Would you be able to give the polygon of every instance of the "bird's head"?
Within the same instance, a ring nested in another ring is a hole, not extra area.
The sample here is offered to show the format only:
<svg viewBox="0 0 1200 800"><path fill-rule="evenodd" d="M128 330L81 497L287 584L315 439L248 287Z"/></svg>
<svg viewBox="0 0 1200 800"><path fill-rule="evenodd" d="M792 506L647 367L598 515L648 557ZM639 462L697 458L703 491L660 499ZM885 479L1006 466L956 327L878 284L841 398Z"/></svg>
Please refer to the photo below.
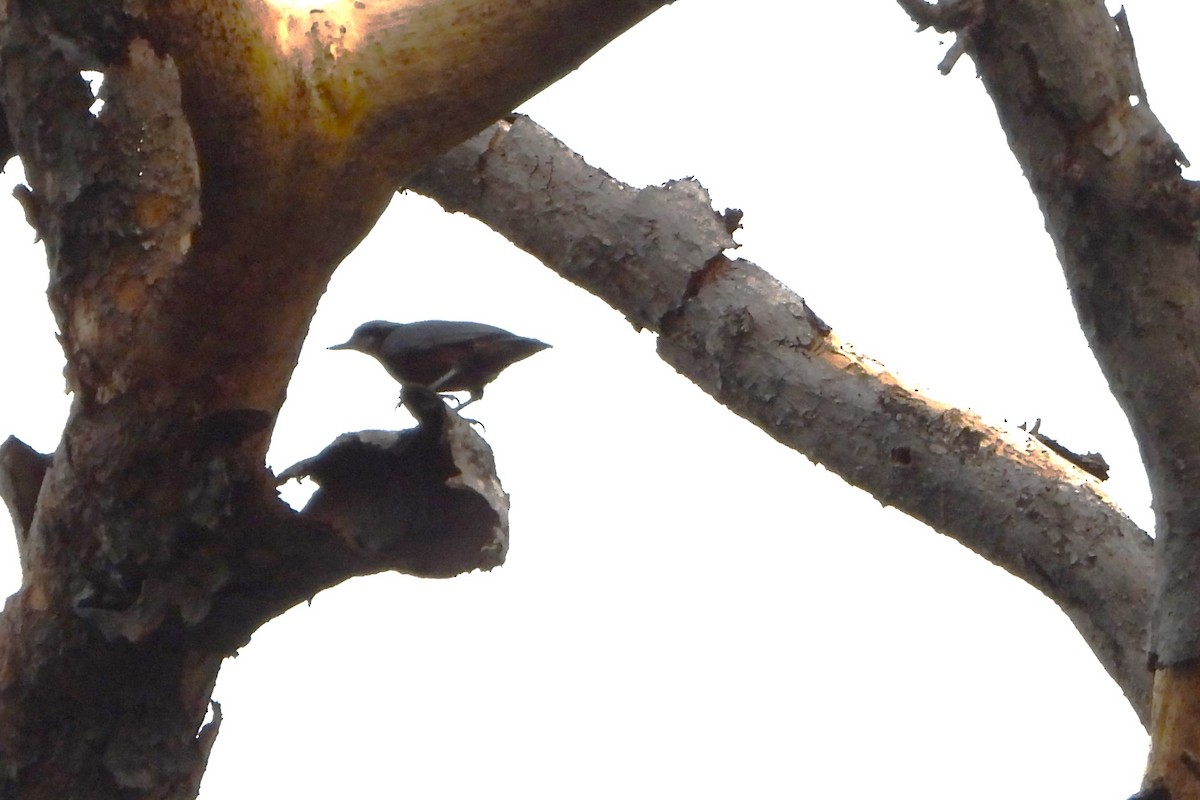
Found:
<svg viewBox="0 0 1200 800"><path fill-rule="evenodd" d="M354 350L378 357L381 351L384 339L399 326L395 323L379 320L364 323L357 328L349 340L343 343L331 346L327 349L334 350Z"/></svg>

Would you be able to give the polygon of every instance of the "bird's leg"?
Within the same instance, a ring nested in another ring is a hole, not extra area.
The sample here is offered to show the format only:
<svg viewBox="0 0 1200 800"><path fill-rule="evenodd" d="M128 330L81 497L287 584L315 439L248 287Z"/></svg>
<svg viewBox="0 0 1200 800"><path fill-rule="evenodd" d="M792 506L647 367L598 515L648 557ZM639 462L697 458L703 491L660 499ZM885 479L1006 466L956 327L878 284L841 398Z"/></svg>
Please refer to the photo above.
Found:
<svg viewBox="0 0 1200 800"><path fill-rule="evenodd" d="M427 387L422 387L427 391L437 394L437 388L445 383L456 375L458 368L454 367L441 377ZM456 404L453 409L458 414L462 409L482 396L482 391L477 393L472 390L470 398L463 402L458 402L456 397ZM462 418L465 422L479 425L481 429L486 430L483 424L476 419ZM452 398L454 395L446 394L442 394L438 397L445 398Z"/></svg>
<svg viewBox="0 0 1200 800"><path fill-rule="evenodd" d="M457 364L435 381L430 384L427 388L435 392L453 378L457 376L460 370ZM456 412L461 410L482 396L482 391L478 392L472 391L468 400L459 403L455 397L456 403L454 409ZM453 397L453 395L443 393L443 397Z"/></svg>
<svg viewBox="0 0 1200 800"><path fill-rule="evenodd" d="M441 386L445 385L450 379L456 376L459 371L459 367L455 365L439 378L428 385L427 388L432 391L437 392Z"/></svg>

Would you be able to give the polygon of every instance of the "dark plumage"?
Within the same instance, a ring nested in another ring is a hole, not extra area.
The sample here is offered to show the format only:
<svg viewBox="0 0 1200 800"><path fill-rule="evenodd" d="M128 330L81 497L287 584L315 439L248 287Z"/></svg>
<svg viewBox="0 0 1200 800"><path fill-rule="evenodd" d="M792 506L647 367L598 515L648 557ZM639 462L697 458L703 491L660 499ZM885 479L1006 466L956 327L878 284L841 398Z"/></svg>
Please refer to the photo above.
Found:
<svg viewBox="0 0 1200 800"><path fill-rule="evenodd" d="M404 385L424 387L435 392L468 391L471 397L460 408L482 397L485 387L510 365L551 346L538 340L518 336L502 329L481 323L458 321L428 320L404 324L382 321L367 322L359 326L347 342L330 347L331 350L352 349L375 357L397 381Z"/></svg>

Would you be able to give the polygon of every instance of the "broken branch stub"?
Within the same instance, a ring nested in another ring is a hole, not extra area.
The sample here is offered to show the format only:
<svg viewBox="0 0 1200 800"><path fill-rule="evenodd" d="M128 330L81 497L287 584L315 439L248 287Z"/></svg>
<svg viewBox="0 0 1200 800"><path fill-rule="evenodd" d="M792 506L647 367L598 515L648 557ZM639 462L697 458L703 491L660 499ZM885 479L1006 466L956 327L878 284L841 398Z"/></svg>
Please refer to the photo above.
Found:
<svg viewBox="0 0 1200 800"><path fill-rule="evenodd" d="M349 545L377 562L380 569L391 569L421 577L450 577L476 569L489 570L504 563L508 542L508 497L497 478L492 450L466 419L447 408L440 398L405 392L404 403L421 422L416 428L400 431L365 431L343 434L320 453L289 468L279 475L280 481L309 476L320 485L300 514L330 527Z"/></svg>

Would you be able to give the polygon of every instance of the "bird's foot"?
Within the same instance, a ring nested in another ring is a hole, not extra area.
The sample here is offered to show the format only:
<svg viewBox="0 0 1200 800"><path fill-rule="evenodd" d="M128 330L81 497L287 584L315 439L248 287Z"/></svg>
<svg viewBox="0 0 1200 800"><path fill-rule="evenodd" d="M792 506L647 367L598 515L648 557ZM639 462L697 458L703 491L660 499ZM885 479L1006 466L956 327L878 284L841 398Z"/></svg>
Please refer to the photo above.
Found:
<svg viewBox="0 0 1200 800"><path fill-rule="evenodd" d="M418 416L424 416L433 410L429 404L439 400L451 410L457 414L465 407L475 401L478 397L472 397L465 401L459 401L455 395L448 393L438 393L424 386L408 385L402 387L398 407L407 407L412 411L416 411ZM486 431L484 424L476 419L460 417L469 424L478 425L482 431ZM424 415L420 413L422 406L427 410ZM449 401L455 401L452 406Z"/></svg>

